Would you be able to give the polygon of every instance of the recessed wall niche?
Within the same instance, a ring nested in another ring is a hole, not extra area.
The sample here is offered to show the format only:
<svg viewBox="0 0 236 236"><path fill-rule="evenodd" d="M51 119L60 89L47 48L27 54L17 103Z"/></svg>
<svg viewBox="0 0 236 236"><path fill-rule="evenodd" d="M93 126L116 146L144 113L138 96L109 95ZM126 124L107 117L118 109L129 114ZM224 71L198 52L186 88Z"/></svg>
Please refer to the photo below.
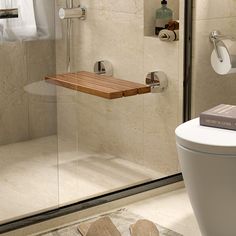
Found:
<svg viewBox="0 0 236 236"><path fill-rule="evenodd" d="M155 36L154 31L155 33L155 20L156 10L161 7L161 0L144 0L144 36ZM173 19L175 20L179 20L179 0L167 0L168 2L168 8L170 8L173 12Z"/></svg>

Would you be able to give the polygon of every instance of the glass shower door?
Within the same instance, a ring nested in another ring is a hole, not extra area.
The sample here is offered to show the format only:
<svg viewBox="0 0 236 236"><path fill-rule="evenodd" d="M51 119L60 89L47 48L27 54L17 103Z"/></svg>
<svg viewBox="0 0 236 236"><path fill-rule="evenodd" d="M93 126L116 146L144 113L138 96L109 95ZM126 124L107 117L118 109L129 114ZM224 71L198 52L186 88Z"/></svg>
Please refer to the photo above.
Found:
<svg viewBox="0 0 236 236"><path fill-rule="evenodd" d="M19 35L13 24L7 25L4 19L0 20L3 27L3 35L0 49L0 224L57 208L60 213L59 207L101 196L154 181L179 173L179 169L174 136L175 127L182 122L182 74L183 34L180 30L180 41L162 42L153 35L153 23L154 9L159 7L156 1L125 1L34 0L34 19L30 34ZM161 93L138 94L111 100L44 82L45 76L50 75L82 72L91 73L94 77L94 64L102 60L110 61L113 68L113 77L126 81L144 85L147 74L159 70L165 72L168 78L168 89ZM84 21L75 18L68 24L67 20L59 20L58 13L59 8L78 7L79 2L85 5L88 14ZM176 20L180 19L180 25L183 29L183 18L184 0L169 0L170 6L174 11ZM7 19L11 22L15 19ZM18 0L8 0L14 2Z"/></svg>
<svg viewBox="0 0 236 236"><path fill-rule="evenodd" d="M19 18L1 19L0 25L2 25L4 32L0 46L0 224L1 224L51 209L58 207L58 179L57 136L56 101L56 91L54 86L47 85L43 80L46 75L56 73L54 27L52 35L44 29L42 22L38 21L39 12L30 12L31 8L24 9L19 0L15 7L19 10ZM21 25L24 16L22 15L25 11L36 19L27 23L29 25ZM54 4L49 13L44 13L44 21L54 15ZM15 3L18 1L7 1Z"/></svg>
<svg viewBox="0 0 236 236"><path fill-rule="evenodd" d="M69 49L71 62L70 68L73 73L84 71L88 73L94 73L94 63L102 60L109 61L113 68L113 77L132 82L143 84L148 73L158 70L165 72L169 81L167 90L162 93L151 93L120 98L111 100L77 91L70 88L57 87L57 104L59 152L59 205L63 206L73 203L132 187L179 173L179 168L175 145L174 130L182 121L182 80L180 68L182 68L181 59L182 52L183 34L180 41L167 43L160 41L155 35L151 23L158 5L157 1L138 1L134 5L132 1L128 3L120 1L93 2L81 1L87 9L87 17L84 21L74 18L71 25L70 48L67 47L68 26L65 18L60 22L63 32L63 36L57 48L57 60L60 66L57 72L64 74L64 80L67 72L66 57ZM175 12L176 19L181 18L181 30L183 26L182 18L184 1L170 1L170 6ZM91 86L101 84L85 75L84 82L91 81ZM69 6L62 0L58 2L58 8ZM73 1L76 8L78 1Z"/></svg>

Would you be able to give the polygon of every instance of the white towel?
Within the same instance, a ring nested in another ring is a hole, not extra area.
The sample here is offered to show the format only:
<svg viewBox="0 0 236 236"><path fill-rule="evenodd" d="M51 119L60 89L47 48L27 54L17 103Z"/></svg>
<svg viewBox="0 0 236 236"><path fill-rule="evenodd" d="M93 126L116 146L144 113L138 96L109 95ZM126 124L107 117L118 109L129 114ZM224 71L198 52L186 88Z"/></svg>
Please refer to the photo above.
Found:
<svg viewBox="0 0 236 236"><path fill-rule="evenodd" d="M170 41L175 41L179 40L179 30L173 30L175 31L169 30L163 29L165 30L161 30L158 37L159 37L161 41L167 41L172 42Z"/></svg>
<svg viewBox="0 0 236 236"><path fill-rule="evenodd" d="M0 19L0 23L4 28L4 35L3 33L4 40L10 41L21 40L30 40L36 38L37 38L37 30L35 18L35 14L34 9L33 0L0 0L0 8L2 9L13 8L18 8L19 13L18 11L19 16L18 18L2 19Z"/></svg>
<svg viewBox="0 0 236 236"><path fill-rule="evenodd" d="M33 0L34 2L35 12L35 16L38 33L39 37L42 38L50 38L54 39L55 37L55 1L53 0Z"/></svg>

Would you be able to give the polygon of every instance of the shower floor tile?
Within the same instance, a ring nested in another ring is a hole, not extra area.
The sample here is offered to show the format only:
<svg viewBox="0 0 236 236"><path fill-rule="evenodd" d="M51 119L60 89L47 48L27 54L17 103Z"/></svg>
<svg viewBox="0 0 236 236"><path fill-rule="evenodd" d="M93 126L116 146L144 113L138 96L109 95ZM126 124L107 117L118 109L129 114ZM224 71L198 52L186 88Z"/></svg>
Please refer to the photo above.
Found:
<svg viewBox="0 0 236 236"><path fill-rule="evenodd" d="M135 184L140 184L158 178L163 177L163 174L154 171L134 163L121 158L102 154L97 154L89 152L84 152L80 151L78 154L79 158L76 160L60 163L59 176L59 195L60 205L62 206L66 204L93 197L113 191L128 187Z"/></svg>
<svg viewBox="0 0 236 236"><path fill-rule="evenodd" d="M118 157L111 156L104 154L98 154L87 151L79 151L72 157L65 158L63 154L63 160L58 159L57 146L57 136L50 136L42 138L8 145L0 146L0 223L1 223L27 216L64 205L130 186L135 184L142 183L155 178L163 177L163 174L154 171L137 164Z"/></svg>
<svg viewBox="0 0 236 236"><path fill-rule="evenodd" d="M1 146L0 147L0 223L10 220L14 220L21 216L22 217L26 216L35 212L40 212L41 210L50 209L58 205L58 186L57 163L57 140L56 136L51 136L43 138L17 143Z"/></svg>

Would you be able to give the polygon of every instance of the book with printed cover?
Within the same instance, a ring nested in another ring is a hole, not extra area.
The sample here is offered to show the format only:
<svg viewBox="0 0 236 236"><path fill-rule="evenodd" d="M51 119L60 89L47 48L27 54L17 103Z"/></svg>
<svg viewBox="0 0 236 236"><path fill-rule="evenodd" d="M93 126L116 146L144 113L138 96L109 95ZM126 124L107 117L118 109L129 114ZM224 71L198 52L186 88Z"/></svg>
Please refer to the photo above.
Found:
<svg viewBox="0 0 236 236"><path fill-rule="evenodd" d="M231 105L221 104L211 109L201 113L200 116L200 125L205 126L227 129L232 130L236 130L236 107L235 105Z"/></svg>

